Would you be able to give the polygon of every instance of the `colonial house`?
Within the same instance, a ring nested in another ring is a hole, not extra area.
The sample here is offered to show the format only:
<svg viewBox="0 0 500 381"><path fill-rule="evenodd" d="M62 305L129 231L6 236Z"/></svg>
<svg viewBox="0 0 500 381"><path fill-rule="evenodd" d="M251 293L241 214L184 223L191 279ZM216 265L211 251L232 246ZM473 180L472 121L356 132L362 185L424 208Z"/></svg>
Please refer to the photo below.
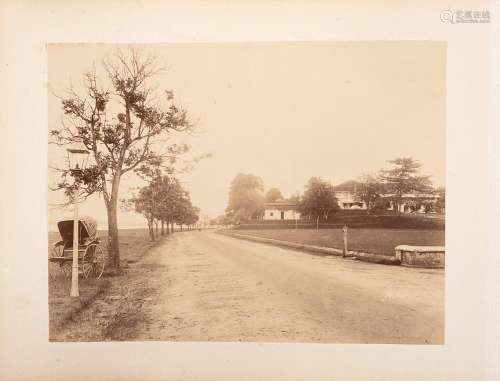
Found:
<svg viewBox="0 0 500 381"><path fill-rule="evenodd" d="M402 194L402 202L400 206L400 212L407 213L414 213L412 212L421 213L426 213L424 202L429 202L435 204L440 197L439 195L422 193L415 193L411 194ZM394 195L386 194L381 197L391 197ZM390 204L389 210L393 209L392 201ZM419 209L416 205L420 205Z"/></svg>
<svg viewBox="0 0 500 381"><path fill-rule="evenodd" d="M365 202L358 201L355 196L357 187L359 183L353 180L349 180L334 187L335 196L337 199L340 209L367 209Z"/></svg>
<svg viewBox="0 0 500 381"><path fill-rule="evenodd" d="M297 204L281 199L279 199L274 202L269 202L264 205L264 211L263 220L296 220L300 219L300 214L297 210Z"/></svg>
<svg viewBox="0 0 500 381"><path fill-rule="evenodd" d="M349 180L334 187L335 195L337 199L340 209L361 209L366 210L367 208L366 203L361 201L355 197L357 188L360 183L354 180ZM403 201L399 207L401 212L407 213L416 212L424 213L425 209L422 204L417 211L414 205L418 202L427 201L436 202L439 196L434 194L418 193L413 194L406 194L402 195ZM390 200L388 210L393 210L395 206L393 204ZM389 199L393 195L389 194L385 194L380 197Z"/></svg>

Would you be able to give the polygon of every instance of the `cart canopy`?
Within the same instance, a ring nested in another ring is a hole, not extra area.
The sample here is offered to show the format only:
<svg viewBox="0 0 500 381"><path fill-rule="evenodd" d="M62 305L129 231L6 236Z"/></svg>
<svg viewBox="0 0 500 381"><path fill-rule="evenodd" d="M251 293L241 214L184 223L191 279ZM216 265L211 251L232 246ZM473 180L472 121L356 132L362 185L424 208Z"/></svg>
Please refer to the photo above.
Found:
<svg viewBox="0 0 500 381"><path fill-rule="evenodd" d="M94 218L85 216L79 219L78 233L79 243L80 244L87 240L94 241L97 237L97 222ZM73 222L72 218L71 220L63 220L58 222L58 229L60 233L62 239L67 247L72 246L73 240Z"/></svg>

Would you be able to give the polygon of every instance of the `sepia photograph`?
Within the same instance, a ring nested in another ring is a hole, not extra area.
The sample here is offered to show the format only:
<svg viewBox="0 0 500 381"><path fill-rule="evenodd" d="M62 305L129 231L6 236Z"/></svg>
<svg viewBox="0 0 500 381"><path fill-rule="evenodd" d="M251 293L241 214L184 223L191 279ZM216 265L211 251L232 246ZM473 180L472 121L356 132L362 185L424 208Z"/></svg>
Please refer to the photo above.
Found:
<svg viewBox="0 0 500 381"><path fill-rule="evenodd" d="M0 346L0 380L253 381L499 380L500 371L500 255L498 143L500 66L499 3L466 0L458 2L318 1L149 1L123 0L119 2L0 0L1 165Z"/></svg>
<svg viewBox="0 0 500 381"><path fill-rule="evenodd" d="M444 344L445 289L445 115L446 43L426 41L307 42L126 44L49 44L48 49L48 243L49 341L200 341L395 344Z"/></svg>

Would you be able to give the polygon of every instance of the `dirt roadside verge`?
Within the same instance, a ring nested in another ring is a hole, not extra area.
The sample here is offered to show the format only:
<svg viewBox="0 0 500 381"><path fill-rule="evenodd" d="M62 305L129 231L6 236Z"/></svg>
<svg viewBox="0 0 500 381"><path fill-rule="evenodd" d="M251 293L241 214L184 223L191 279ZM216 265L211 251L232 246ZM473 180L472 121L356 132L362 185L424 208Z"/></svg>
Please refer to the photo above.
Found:
<svg viewBox="0 0 500 381"><path fill-rule="evenodd" d="M122 269L118 272L108 274L97 281L83 285L80 289L80 298L70 298L65 287L63 296L49 298L49 341L53 342L64 341L94 341L119 340L123 336L129 336L136 323L142 318L141 311L142 304L150 298L154 291L147 287L147 276L154 268L143 264L149 256L151 251L163 244L169 237L164 237L153 243L140 241L135 244L130 243L130 248L122 261ZM55 294L62 292L53 288L61 285L49 284L49 296L51 291ZM116 328L120 326L120 335Z"/></svg>

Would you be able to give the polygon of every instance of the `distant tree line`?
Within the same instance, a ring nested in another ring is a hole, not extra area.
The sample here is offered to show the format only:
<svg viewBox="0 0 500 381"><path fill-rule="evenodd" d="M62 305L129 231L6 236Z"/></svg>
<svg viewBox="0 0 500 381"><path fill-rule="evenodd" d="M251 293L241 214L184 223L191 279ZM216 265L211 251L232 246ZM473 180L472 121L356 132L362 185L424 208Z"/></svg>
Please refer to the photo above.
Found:
<svg viewBox="0 0 500 381"><path fill-rule="evenodd" d="M233 180L230 187L226 213L214 219L211 223L217 225L228 225L241 223L254 219L259 219L263 217L265 203L280 201L287 201L297 205L297 209L301 214L301 218L324 222L339 209L335 188L332 184L318 177L312 177L307 183L302 195L296 194L285 200L280 190L273 187L264 194L264 184L261 178L255 175L239 173ZM403 203L410 206L416 210L423 207L426 212L435 211L444 212L445 196L445 188L433 188L429 176L420 174L421 164L409 156L388 161L391 167L387 169L380 170L377 175L363 175L357 180L354 195L355 202L365 202L367 215L374 209L387 209L391 206L399 213Z"/></svg>

